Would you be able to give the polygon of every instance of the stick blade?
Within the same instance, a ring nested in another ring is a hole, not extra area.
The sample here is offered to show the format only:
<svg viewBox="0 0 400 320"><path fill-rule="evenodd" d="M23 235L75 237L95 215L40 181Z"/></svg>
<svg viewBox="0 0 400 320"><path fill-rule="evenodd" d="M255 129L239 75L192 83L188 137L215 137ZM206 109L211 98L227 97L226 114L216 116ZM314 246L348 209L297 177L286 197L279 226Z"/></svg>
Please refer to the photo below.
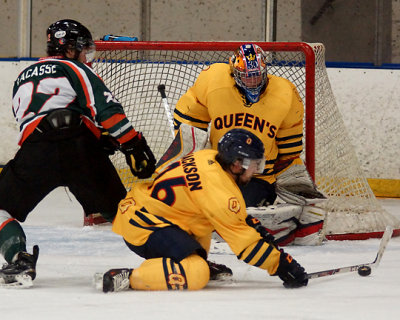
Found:
<svg viewBox="0 0 400 320"><path fill-rule="evenodd" d="M379 264L388 243L391 238L393 231L393 226L387 226L383 235L381 239L379 249L376 256L375 260L371 263L343 267L310 273L307 276L308 279L314 279L322 277L329 276L341 273L345 273L357 271L360 267L365 266L371 267L373 266L376 268Z"/></svg>
<svg viewBox="0 0 400 320"><path fill-rule="evenodd" d="M376 267L378 267L379 264L388 243L392 236L393 232L393 227L388 225L386 228L381 240L378 252L375 260L372 264Z"/></svg>

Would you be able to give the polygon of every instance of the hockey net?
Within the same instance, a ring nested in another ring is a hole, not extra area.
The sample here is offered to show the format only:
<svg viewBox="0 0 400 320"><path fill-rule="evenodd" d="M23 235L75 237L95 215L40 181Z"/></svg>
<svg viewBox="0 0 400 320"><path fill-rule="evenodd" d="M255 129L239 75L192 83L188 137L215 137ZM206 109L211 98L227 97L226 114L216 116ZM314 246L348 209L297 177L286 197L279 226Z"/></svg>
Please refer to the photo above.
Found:
<svg viewBox="0 0 400 320"><path fill-rule="evenodd" d="M310 173L315 180L320 190L329 196L326 206L328 213L325 225L325 234L328 239L363 239L382 236L386 225L392 225L395 229L395 234L399 234L400 222L383 209L375 197L361 169L333 95L325 67L324 46L318 43L264 43L258 43L268 55L268 73L286 78L295 84L305 105L304 140L304 152L302 156ZM110 42L102 41L97 43L97 57L92 66L123 106L128 117L133 123L136 130L143 132L157 159L161 157L172 141L171 130L157 86L164 83L171 113L177 101L194 82L202 69L213 63L220 62L227 63L229 56L242 43L236 42ZM119 172L124 184L128 190L136 181L131 174L121 153L112 156L112 161Z"/></svg>

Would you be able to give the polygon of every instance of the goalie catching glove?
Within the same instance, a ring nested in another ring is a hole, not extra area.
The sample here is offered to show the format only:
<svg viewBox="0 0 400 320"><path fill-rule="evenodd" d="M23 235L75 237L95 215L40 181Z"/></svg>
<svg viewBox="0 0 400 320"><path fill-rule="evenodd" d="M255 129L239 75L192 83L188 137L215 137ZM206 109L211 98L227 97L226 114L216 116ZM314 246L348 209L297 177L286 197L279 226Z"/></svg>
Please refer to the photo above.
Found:
<svg viewBox="0 0 400 320"><path fill-rule="evenodd" d="M317 187L311 178L306 168L303 164L295 164L290 167L281 173L276 178L276 185L275 190L280 199L281 199L287 203L304 206L305 205L315 204L327 200L326 196L316 189Z"/></svg>
<svg viewBox="0 0 400 320"><path fill-rule="evenodd" d="M128 164L133 175L141 179L149 178L154 173L156 161L154 156L151 150L141 132L139 132L135 137L125 143L121 145L121 151L125 154L127 164Z"/></svg>

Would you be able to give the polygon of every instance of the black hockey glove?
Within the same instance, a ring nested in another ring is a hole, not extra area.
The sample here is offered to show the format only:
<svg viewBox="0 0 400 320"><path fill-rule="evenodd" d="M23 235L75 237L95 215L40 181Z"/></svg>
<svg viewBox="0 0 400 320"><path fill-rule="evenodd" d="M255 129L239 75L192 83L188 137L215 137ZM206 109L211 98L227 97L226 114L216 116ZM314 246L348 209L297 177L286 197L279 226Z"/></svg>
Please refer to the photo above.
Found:
<svg viewBox="0 0 400 320"><path fill-rule="evenodd" d="M112 155L116 152L115 151L119 149L120 145L118 141L107 132L102 132L102 133L99 140L106 154L111 155Z"/></svg>
<svg viewBox="0 0 400 320"><path fill-rule="evenodd" d="M266 242L278 248L278 246L276 242L275 241L274 236L270 234L267 230L261 223L258 219L250 215L248 215L246 219L246 223L250 226L254 228L262 237Z"/></svg>
<svg viewBox="0 0 400 320"><path fill-rule="evenodd" d="M277 270L274 276L278 275L283 282L284 288L296 288L304 286L307 286L308 282L307 274L304 268L294 259L290 255L286 253L281 249L280 252L281 252L279 265Z"/></svg>
<svg viewBox="0 0 400 320"><path fill-rule="evenodd" d="M125 143L121 145L121 150L125 155L127 163L128 164L133 175L134 175L141 179L149 178L155 170L155 165L156 161L154 156L143 135L139 132L135 137Z"/></svg>

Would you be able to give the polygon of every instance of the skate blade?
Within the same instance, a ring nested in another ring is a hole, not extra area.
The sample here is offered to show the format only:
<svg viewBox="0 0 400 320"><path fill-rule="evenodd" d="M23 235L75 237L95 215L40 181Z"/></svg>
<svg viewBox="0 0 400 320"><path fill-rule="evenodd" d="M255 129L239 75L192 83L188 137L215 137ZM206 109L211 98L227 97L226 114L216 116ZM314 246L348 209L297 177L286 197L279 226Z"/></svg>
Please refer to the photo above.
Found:
<svg viewBox="0 0 400 320"><path fill-rule="evenodd" d="M103 279L104 273L95 273L93 277L93 283L96 289L97 290L101 290L102 292L103 286Z"/></svg>
<svg viewBox="0 0 400 320"><path fill-rule="evenodd" d="M229 281L233 279L233 275L230 273L220 273L216 275L215 279L210 279L210 281Z"/></svg>
<svg viewBox="0 0 400 320"><path fill-rule="evenodd" d="M33 286L33 282L32 278L28 275L24 274L26 275L18 275L15 277L15 281L10 283L6 283L3 281L5 280L0 278L0 288L11 289L25 288L29 288Z"/></svg>

